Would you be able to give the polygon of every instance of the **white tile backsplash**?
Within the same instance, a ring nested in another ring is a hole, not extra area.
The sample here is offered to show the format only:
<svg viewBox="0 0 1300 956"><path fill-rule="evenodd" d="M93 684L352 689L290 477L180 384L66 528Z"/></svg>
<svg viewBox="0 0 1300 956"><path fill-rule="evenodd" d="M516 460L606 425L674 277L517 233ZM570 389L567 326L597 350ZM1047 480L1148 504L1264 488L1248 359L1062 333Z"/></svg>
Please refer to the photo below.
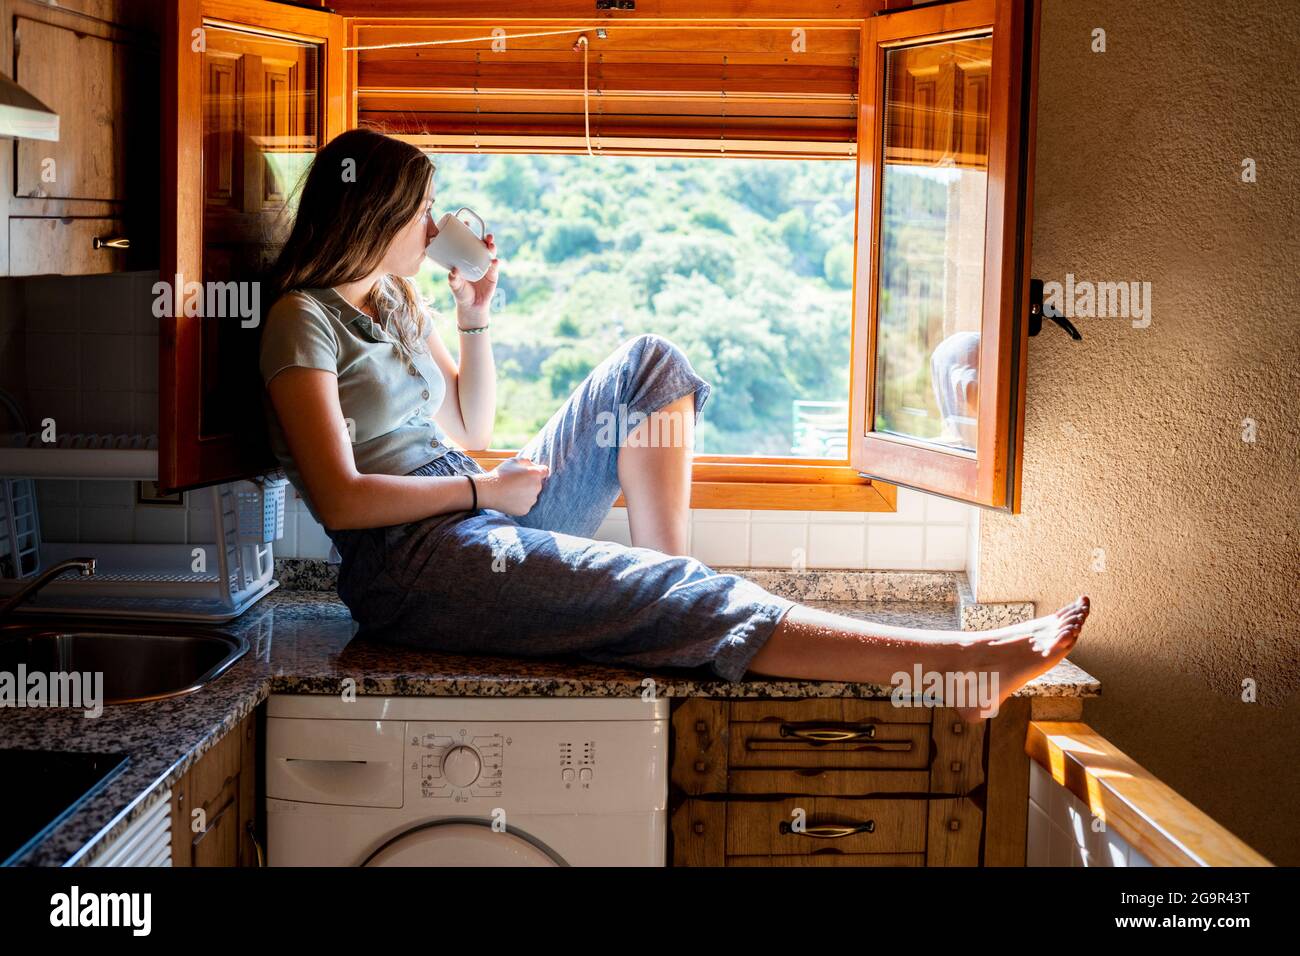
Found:
<svg viewBox="0 0 1300 956"><path fill-rule="evenodd" d="M40 532L42 540L60 542L73 542L81 540L79 532L79 508L75 505L47 505L38 501Z"/></svg>
<svg viewBox="0 0 1300 956"><path fill-rule="evenodd" d="M158 323L151 310L156 272L89 277L35 277L9 290L24 309L28 385L25 391L31 428L38 429L43 418L53 418L60 433L80 431L153 434L157 428L157 379ZM964 570L968 562L972 508L899 487L896 512L885 513L696 509L688 526L690 553L712 566L791 568L800 565L814 568ZM212 541L211 495L206 489L187 494L185 507L174 510L135 505L133 482L53 482L38 485L46 535L51 540L163 543L168 540L198 544ZM278 556L327 558L331 542L292 488L283 537L273 549ZM626 509L612 509L595 534L600 539L631 544Z"/></svg>
<svg viewBox="0 0 1300 956"><path fill-rule="evenodd" d="M698 509L693 512L688 530L691 555L711 566L790 568L800 565L810 568L929 570L965 570L969 530L965 524L898 523L893 515ZM50 540L161 543L172 542L204 543L213 540L211 493L207 488L186 493L184 509L136 505L134 482L41 480L37 486L45 535ZM300 497L289 488L283 538L274 545L275 554L282 557L327 558L331 544L322 527L310 515ZM613 508L594 534L597 539L631 544L626 508ZM924 514L925 502L909 504L911 515Z"/></svg>
<svg viewBox="0 0 1300 956"><path fill-rule="evenodd" d="M692 555L704 564L742 567L750 566L749 547L749 521L723 520L703 518L698 511L692 519Z"/></svg>
<svg viewBox="0 0 1300 956"><path fill-rule="evenodd" d="M802 521L773 521L765 517L752 520L750 526L750 549L749 564L756 567L791 568L807 565L807 537L808 523L805 515Z"/></svg>
<svg viewBox="0 0 1300 956"><path fill-rule="evenodd" d="M20 304L27 383L2 381L0 386L17 395L26 413L29 430L40 430L44 419L53 419L59 434L78 432L153 434L157 432L158 346L159 323L152 313L152 284L158 280L155 272L72 277L34 277L10 280L9 299Z"/></svg>
<svg viewBox="0 0 1300 956"><path fill-rule="evenodd" d="M925 501L927 523L936 524L948 524L964 526L968 523L973 506L954 501L935 495L922 495Z"/></svg>
<svg viewBox="0 0 1300 956"><path fill-rule="evenodd" d="M186 542L187 517L183 508L175 506L155 505L146 507L142 506L134 509L134 532L133 539L135 543L153 543L160 544ZM214 532L210 529L206 540L211 540Z"/></svg>
<svg viewBox="0 0 1300 956"><path fill-rule="evenodd" d="M85 506L100 507L129 506L134 503L134 483L127 481L83 480L75 482L79 503ZM75 483L59 481L58 484L73 484Z"/></svg>
<svg viewBox="0 0 1300 956"><path fill-rule="evenodd" d="M771 568L825 568L966 571L971 530L967 523L951 523L954 518L970 520L970 512L940 507L936 512L944 521L928 521L926 496L900 491L900 502L914 521L900 522L896 514L694 509L688 530L690 555L711 566ZM205 543L213 541L210 489L186 492L184 507L137 506L134 481L38 480L37 489L44 538L54 541L141 543ZM286 508L284 537L273 546L277 557L328 558L331 541L291 487ZM631 544L626 508L614 508L593 535L598 539Z"/></svg>
<svg viewBox="0 0 1300 956"><path fill-rule="evenodd" d="M866 530L862 521L851 521L843 524L819 523L809 524L807 563L808 568L860 568L865 566L866 542Z"/></svg>
<svg viewBox="0 0 1300 956"><path fill-rule="evenodd" d="M131 507L81 507L79 515L79 540L83 542L131 543L133 533L133 513Z"/></svg>
<svg viewBox="0 0 1300 956"><path fill-rule="evenodd" d="M1112 829L1095 829L1094 816L1086 804L1065 787L1059 785L1036 761L1030 761L1029 801L1027 823L1026 865L1031 866L1101 867L1114 866L1149 866L1153 865Z"/></svg>
<svg viewBox="0 0 1300 956"><path fill-rule="evenodd" d="M42 418L54 418L59 432L156 433L158 322L151 312L156 272L83 277L34 277L6 287L10 299L22 305L27 357L26 402L30 427L39 429ZM802 560L807 567L962 570L968 562L971 508L899 487L896 512L884 513L696 509L688 527L691 555L710 565L789 568ZM185 507L174 510L135 505L133 482L39 482L44 531L50 540L163 542L169 535L192 544L212 541L210 491L187 493ZM285 537L274 546L277 556L327 558L331 542L291 488L292 500L286 511ZM613 509L595 534L600 538L631 544L625 508Z"/></svg>
<svg viewBox="0 0 1300 956"><path fill-rule="evenodd" d="M924 569L925 525L900 525L869 522L867 533L867 568L874 569L907 570Z"/></svg>
<svg viewBox="0 0 1300 956"><path fill-rule="evenodd" d="M594 535L597 540L610 541L626 545L631 545L629 525L625 509L612 509L610 514L601 524ZM621 516L615 513L621 511Z"/></svg>
<svg viewBox="0 0 1300 956"><path fill-rule="evenodd" d="M82 388L93 391L129 391L133 385L132 377L134 352L133 341L130 335L84 332L79 336L81 353Z"/></svg>
<svg viewBox="0 0 1300 956"><path fill-rule="evenodd" d="M927 524L925 528L925 548L924 563L927 570L964 570L967 558L967 527L963 525L941 525Z"/></svg>
<svg viewBox="0 0 1300 956"><path fill-rule="evenodd" d="M328 559L332 543L321 525L311 519L309 514L303 512L298 515L297 542L297 557L321 559Z"/></svg>

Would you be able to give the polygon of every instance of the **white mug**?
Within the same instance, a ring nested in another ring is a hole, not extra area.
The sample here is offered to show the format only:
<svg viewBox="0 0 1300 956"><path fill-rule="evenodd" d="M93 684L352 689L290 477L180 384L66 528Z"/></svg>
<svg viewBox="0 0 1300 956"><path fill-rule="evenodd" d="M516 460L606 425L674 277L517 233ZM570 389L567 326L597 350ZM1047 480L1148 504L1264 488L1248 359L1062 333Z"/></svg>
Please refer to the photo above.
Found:
<svg viewBox="0 0 1300 956"><path fill-rule="evenodd" d="M484 276L490 267L492 256L484 243L486 229L482 218L469 207L462 207L454 213L444 214L437 224L438 233L425 248L425 255L435 263L449 270L456 266L464 278L474 282ZM467 212L479 223L480 235L476 236L469 226L458 218L462 212Z"/></svg>

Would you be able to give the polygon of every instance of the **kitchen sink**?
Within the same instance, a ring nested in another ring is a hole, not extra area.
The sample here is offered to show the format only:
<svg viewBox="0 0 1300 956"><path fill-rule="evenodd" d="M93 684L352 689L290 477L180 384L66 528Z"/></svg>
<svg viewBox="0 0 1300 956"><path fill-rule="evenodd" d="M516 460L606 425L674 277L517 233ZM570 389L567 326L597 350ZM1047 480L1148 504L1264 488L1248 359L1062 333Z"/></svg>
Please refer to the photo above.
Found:
<svg viewBox="0 0 1300 956"><path fill-rule="evenodd" d="M214 681L250 649L246 640L232 635L192 627L126 622L109 624L39 621L10 621L0 626L0 672L17 673L20 665L29 673L79 672L103 674L103 703L110 704L156 700L190 693Z"/></svg>

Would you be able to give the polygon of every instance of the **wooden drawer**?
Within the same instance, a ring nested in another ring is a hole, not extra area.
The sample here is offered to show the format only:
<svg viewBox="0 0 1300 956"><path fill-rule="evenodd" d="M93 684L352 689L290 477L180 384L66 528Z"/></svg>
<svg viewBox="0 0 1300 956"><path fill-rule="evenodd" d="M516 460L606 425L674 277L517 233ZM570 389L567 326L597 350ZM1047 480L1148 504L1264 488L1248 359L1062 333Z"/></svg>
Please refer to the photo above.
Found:
<svg viewBox="0 0 1300 956"><path fill-rule="evenodd" d="M931 709L919 707L895 707L887 701L845 699L791 701L748 701L731 703L728 758L730 770L788 768L924 770L930 766Z"/></svg>
<svg viewBox="0 0 1300 956"><path fill-rule="evenodd" d="M848 799L796 797L772 803L731 800L686 799L672 812L672 866L979 866L984 821L981 807L970 798L852 800ZM807 826L874 823L874 832L834 836L813 836L784 832L781 822L790 823L796 806L805 809Z"/></svg>
<svg viewBox="0 0 1300 956"><path fill-rule="evenodd" d="M121 219L16 217L9 220L10 274L16 276L48 274L81 275L108 273L123 270L127 260L128 251L105 247L95 248L95 240L122 238L126 229Z"/></svg>
<svg viewBox="0 0 1300 956"><path fill-rule="evenodd" d="M732 801L727 804L725 849L728 856L805 856L830 849L846 853L925 853L928 821L928 801L898 799L864 800L830 797L793 797L776 801L750 802ZM803 833L792 830L796 810L803 810Z"/></svg>

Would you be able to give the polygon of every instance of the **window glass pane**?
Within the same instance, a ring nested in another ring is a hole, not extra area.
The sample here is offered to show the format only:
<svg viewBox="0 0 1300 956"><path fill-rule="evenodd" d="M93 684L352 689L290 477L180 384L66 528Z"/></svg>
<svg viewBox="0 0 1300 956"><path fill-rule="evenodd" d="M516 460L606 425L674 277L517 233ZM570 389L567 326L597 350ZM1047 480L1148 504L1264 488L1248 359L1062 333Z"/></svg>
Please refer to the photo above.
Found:
<svg viewBox="0 0 1300 956"><path fill-rule="evenodd" d="M320 146L319 124L320 50L316 45L208 24L205 28L202 84L203 280L215 282L247 281L260 274L274 258L287 235L298 198L297 184ZM237 375L256 377L258 336L249 334L239 321L218 320L202 323L201 433L223 435L242 428L259 391L235 380Z"/></svg>
<svg viewBox="0 0 1300 956"><path fill-rule="evenodd" d="M495 445L518 448L536 432L592 368L625 339L649 331L677 342L713 390L699 422L697 453L846 459L856 164L851 160L786 160L442 153L435 156L435 218L469 205L484 218L499 247L503 300L494 311L493 333L499 383ZM448 320L454 309L443 270L428 261L417 282ZM458 347L453 321L438 326L453 355Z"/></svg>
<svg viewBox="0 0 1300 956"><path fill-rule="evenodd" d="M296 187L320 145L318 125L319 50L315 45L208 25L205 29L203 92L204 265L209 278L219 279L258 270L273 258L287 234L298 196Z"/></svg>
<svg viewBox="0 0 1300 956"><path fill-rule="evenodd" d="M885 59L885 96L877 323L874 429L971 451L977 442L979 345L982 311L988 143L988 86L992 38L984 36L889 50Z"/></svg>

